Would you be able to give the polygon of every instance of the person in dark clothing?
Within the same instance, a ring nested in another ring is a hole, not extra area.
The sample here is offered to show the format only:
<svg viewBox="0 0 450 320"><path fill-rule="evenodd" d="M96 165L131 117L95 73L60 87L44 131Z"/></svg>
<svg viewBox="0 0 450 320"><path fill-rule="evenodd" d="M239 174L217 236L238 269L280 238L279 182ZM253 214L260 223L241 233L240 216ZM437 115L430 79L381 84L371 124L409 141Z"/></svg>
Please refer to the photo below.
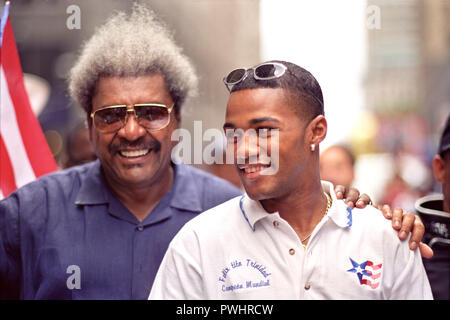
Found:
<svg viewBox="0 0 450 320"><path fill-rule="evenodd" d="M418 213L425 225L426 230L424 240L434 251L434 256L430 259L422 259L427 272L432 289L434 299L443 300L450 300L450 115L449 113L441 138L438 151L433 160L433 171L435 179L442 184L442 194L429 195L417 200L415 206Z"/></svg>

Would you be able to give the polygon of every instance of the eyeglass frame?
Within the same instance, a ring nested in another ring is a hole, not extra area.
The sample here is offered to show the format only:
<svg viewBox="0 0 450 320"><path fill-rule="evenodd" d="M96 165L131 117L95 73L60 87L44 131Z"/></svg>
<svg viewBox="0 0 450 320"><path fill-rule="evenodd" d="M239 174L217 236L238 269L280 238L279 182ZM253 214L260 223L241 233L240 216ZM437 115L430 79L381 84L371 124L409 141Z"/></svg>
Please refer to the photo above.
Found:
<svg viewBox="0 0 450 320"><path fill-rule="evenodd" d="M283 69L281 74L268 77L261 77L257 76L255 72L253 72L253 77L257 80L270 80L282 77L286 72L289 69L284 64L277 62L265 62L252 67L247 69L243 68L238 68L234 69L227 74L228 75L223 78L223 81L225 85L229 92L233 89L228 86L233 86L242 81L246 79L250 70L255 70L259 67L266 65L275 65L280 67ZM230 74L238 70L243 70L245 71L243 76L238 80L234 82L227 82L226 79Z"/></svg>
<svg viewBox="0 0 450 320"><path fill-rule="evenodd" d="M175 106L175 104L169 107L165 104L153 103L140 103L142 104L126 105L114 105L106 106L91 112L90 117L92 120L95 129L103 133L112 133L118 131L124 127L125 127L128 121L128 114L132 112L135 118L139 125L150 131L156 131L161 130L167 127L170 123L170 117L171 113ZM139 117L137 116L135 108L137 106L153 106L166 108L168 111L168 119L167 124L160 128L156 129L150 129L140 125L138 121ZM122 126L116 130L110 131L110 132L98 129L95 124L94 116L96 112L107 109L123 108L126 107L126 115L124 121L122 121Z"/></svg>

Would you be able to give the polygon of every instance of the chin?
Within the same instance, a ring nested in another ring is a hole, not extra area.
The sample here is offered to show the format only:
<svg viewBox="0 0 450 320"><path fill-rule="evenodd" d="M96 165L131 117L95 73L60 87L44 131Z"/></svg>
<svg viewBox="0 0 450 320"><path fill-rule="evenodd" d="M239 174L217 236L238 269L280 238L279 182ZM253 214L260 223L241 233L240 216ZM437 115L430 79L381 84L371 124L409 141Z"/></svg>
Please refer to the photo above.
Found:
<svg viewBox="0 0 450 320"><path fill-rule="evenodd" d="M272 192L266 188L262 187L261 188L257 188L254 186L249 187L244 185L244 187L248 196L253 200L258 201L270 199L274 197L274 192Z"/></svg>
<svg viewBox="0 0 450 320"><path fill-rule="evenodd" d="M134 186L145 184L149 184L155 178L156 172L152 168L148 168L141 166L129 166L126 168L124 168L115 174L118 179L127 185Z"/></svg>

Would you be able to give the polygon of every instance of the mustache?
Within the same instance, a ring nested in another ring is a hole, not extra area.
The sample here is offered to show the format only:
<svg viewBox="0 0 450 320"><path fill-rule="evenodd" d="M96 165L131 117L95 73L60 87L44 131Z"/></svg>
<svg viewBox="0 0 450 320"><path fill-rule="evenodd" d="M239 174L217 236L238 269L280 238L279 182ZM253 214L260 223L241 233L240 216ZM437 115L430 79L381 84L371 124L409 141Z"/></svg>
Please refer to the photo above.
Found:
<svg viewBox="0 0 450 320"><path fill-rule="evenodd" d="M108 148L108 151L112 154L119 152L121 150L130 148L135 149L151 149L155 152L158 152L161 148L161 143L155 140L147 141L146 142L144 138L140 138L134 141L129 141L123 138L120 138L119 142L114 144L110 144Z"/></svg>

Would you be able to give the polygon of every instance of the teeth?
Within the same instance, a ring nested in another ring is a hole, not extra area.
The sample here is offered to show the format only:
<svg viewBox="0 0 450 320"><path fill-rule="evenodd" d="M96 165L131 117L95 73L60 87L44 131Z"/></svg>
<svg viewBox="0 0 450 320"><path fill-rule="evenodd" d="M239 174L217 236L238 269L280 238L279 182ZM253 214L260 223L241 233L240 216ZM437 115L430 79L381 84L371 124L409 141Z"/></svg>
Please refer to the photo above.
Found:
<svg viewBox="0 0 450 320"><path fill-rule="evenodd" d="M144 149L142 150L124 151L120 151L120 154L125 157L137 157L146 155L150 150L151 149Z"/></svg>
<svg viewBox="0 0 450 320"><path fill-rule="evenodd" d="M246 174L247 173L252 173L260 171L265 168L266 168L266 166L262 166L261 165L257 166L247 167L243 168Z"/></svg>

